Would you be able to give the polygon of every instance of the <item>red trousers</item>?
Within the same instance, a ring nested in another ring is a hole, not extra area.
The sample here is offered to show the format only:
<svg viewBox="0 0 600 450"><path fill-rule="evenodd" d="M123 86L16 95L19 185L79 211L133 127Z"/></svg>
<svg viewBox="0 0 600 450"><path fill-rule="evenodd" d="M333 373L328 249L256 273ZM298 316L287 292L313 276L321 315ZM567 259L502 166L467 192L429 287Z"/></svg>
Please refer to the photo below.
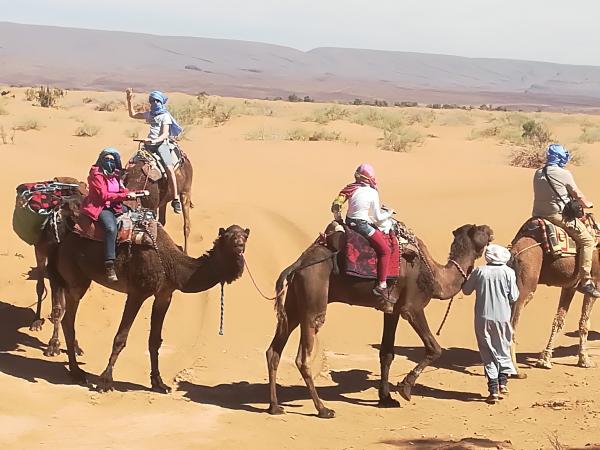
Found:
<svg viewBox="0 0 600 450"><path fill-rule="evenodd" d="M377 277L379 282L383 282L387 280L390 262L390 258L392 254L398 254L398 243L393 231L391 231L389 235L391 238L393 249L390 248L388 239L382 231L376 230L374 234L368 238L378 257L377 266Z"/></svg>

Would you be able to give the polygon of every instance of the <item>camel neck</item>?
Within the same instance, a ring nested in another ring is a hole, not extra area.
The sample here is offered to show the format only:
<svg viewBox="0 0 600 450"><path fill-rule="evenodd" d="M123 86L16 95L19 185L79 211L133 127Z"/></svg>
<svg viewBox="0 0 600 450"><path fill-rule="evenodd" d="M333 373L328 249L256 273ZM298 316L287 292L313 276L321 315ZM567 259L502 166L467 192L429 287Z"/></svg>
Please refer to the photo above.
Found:
<svg viewBox="0 0 600 450"><path fill-rule="evenodd" d="M198 258L192 258L182 253L178 255L174 271L177 288L182 292L191 293L201 292L211 288L222 281L218 275L214 255L208 253Z"/></svg>
<svg viewBox="0 0 600 450"><path fill-rule="evenodd" d="M462 274L456 266L456 265L449 261L444 266L434 260L424 243L420 241L420 249L423 256L429 265L433 273L432 288L432 297L443 300L448 299L459 293L465 280ZM452 258L461 268L467 274L475 259L472 255L454 255ZM428 271L426 267L422 270Z"/></svg>

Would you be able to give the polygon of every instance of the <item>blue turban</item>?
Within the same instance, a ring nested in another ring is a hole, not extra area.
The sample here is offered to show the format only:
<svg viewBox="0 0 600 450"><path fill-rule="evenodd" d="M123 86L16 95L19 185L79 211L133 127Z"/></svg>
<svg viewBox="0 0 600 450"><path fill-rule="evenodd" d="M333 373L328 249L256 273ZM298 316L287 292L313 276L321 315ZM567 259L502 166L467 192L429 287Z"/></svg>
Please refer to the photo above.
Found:
<svg viewBox="0 0 600 450"><path fill-rule="evenodd" d="M168 97L161 92L156 90L149 93L149 100L157 100L154 102L150 102L151 106L150 114L153 117L161 114L168 113L171 117L172 122L170 126L170 131L169 135L172 137L177 137L182 133L183 129L177 122L175 118L170 114L165 106L166 102L168 101Z"/></svg>
<svg viewBox="0 0 600 450"><path fill-rule="evenodd" d="M112 174L114 171L116 168L119 172L122 171L122 165L120 155L118 150L112 147L107 147L102 150L97 160L95 165L103 169L105 174ZM114 159L114 166L104 158L109 155L112 155Z"/></svg>
<svg viewBox="0 0 600 450"><path fill-rule="evenodd" d="M568 162L570 158L570 154L562 145L558 144L550 144L547 149L546 155L547 157L546 165L555 165L560 167L564 167Z"/></svg>

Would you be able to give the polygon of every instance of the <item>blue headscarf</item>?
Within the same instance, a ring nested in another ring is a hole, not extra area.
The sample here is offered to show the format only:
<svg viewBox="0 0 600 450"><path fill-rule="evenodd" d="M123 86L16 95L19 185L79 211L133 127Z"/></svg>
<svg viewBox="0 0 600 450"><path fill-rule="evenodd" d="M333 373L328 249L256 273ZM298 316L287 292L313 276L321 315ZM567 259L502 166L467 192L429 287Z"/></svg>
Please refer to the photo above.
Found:
<svg viewBox="0 0 600 450"><path fill-rule="evenodd" d="M562 168L567 164L570 158L570 154L562 145L558 144L550 144L547 149L546 155L547 157L546 165L551 166L557 166Z"/></svg>
<svg viewBox="0 0 600 450"><path fill-rule="evenodd" d="M168 113L173 121L170 126L169 135L173 137L179 136L184 129L179 125L174 117L170 113L167 109L165 105L168 100L168 97L159 91L156 90L149 93L149 100L156 100L155 102L150 101L151 108L150 111L151 116L154 117L161 114Z"/></svg>
<svg viewBox="0 0 600 450"><path fill-rule="evenodd" d="M120 155L117 149L111 147L107 147L102 150L95 164L97 166L103 170L106 175L111 175L115 173L115 170L122 171L122 165ZM112 155L115 160L107 160L106 157L108 155Z"/></svg>

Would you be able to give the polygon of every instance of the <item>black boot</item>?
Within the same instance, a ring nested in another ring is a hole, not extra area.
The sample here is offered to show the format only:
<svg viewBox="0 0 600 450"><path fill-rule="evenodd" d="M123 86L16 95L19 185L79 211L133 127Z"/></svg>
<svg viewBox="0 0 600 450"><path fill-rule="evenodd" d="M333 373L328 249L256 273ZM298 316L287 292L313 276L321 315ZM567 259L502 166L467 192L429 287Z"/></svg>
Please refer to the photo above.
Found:
<svg viewBox="0 0 600 450"><path fill-rule="evenodd" d="M114 261L106 261L105 264L105 273L108 280L112 282L117 282L118 280L114 267Z"/></svg>

